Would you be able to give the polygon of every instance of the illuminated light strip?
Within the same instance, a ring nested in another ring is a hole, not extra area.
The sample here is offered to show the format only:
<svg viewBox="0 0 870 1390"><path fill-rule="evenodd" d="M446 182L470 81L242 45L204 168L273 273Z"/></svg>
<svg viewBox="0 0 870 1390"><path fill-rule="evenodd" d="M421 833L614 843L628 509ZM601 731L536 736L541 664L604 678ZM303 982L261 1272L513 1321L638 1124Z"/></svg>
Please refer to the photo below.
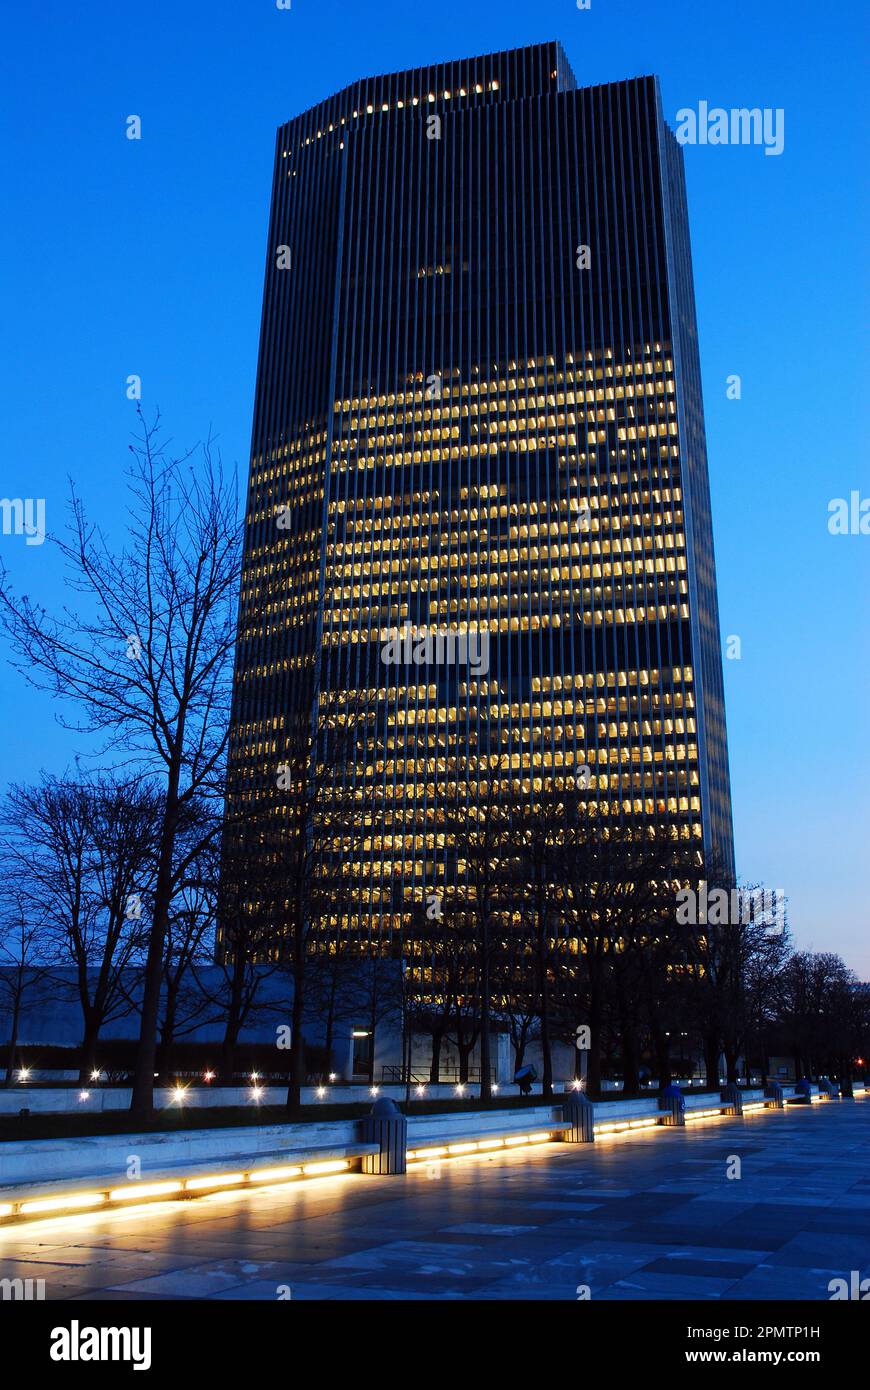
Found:
<svg viewBox="0 0 870 1390"><path fill-rule="evenodd" d="M163 1195L182 1190L183 1186L182 1181L168 1181L152 1184L144 1184L134 1187L111 1190L108 1194L108 1201L113 1202L122 1202Z"/></svg>
<svg viewBox="0 0 870 1390"><path fill-rule="evenodd" d="M240 1172L187 1179L184 1185L186 1191L201 1190L211 1187L216 1187L242 1184L245 1180L245 1174Z"/></svg>
<svg viewBox="0 0 870 1390"><path fill-rule="evenodd" d="M268 1182L300 1177L304 1169L300 1166L285 1166L251 1172L248 1176L249 1182Z"/></svg>
<svg viewBox="0 0 870 1390"><path fill-rule="evenodd" d="M439 1147L408 1151L406 1157L408 1162L417 1162L445 1156L456 1156L476 1152L491 1151L499 1148L525 1146L547 1142L553 1138L550 1131L531 1134L513 1135L475 1141L459 1141Z"/></svg>
<svg viewBox="0 0 870 1390"><path fill-rule="evenodd" d="M182 1193L204 1192L255 1183L279 1182L304 1176L312 1177L348 1171L351 1165L349 1160L333 1160L298 1166L284 1166L267 1169L188 1178L114 1189L98 1192L34 1199L19 1203L0 1203L0 1219L16 1216L62 1213L108 1204L132 1203L136 1201Z"/></svg>
<svg viewBox="0 0 870 1390"><path fill-rule="evenodd" d="M744 1104L743 1109L743 1113L754 1111L760 1111L768 1108L764 1102L753 1102L755 1103Z"/></svg>
<svg viewBox="0 0 870 1390"><path fill-rule="evenodd" d="M634 1129L644 1129L660 1127L660 1121L657 1116L640 1120L620 1122L612 1122L594 1126L594 1134L611 1134L624 1133Z"/></svg>
<svg viewBox="0 0 870 1390"><path fill-rule="evenodd" d="M76 1194L72 1193L62 1197L36 1199L21 1203L18 1210L22 1214L27 1214L57 1210L75 1209L100 1205L106 1201L106 1193L90 1193Z"/></svg>

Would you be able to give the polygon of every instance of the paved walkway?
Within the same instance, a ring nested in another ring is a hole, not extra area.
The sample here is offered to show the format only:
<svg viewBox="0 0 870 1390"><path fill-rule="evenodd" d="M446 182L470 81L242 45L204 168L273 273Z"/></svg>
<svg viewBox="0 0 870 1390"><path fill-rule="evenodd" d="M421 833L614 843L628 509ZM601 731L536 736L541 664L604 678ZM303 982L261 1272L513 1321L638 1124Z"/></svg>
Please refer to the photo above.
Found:
<svg viewBox="0 0 870 1390"><path fill-rule="evenodd" d="M870 1277L870 1098L696 1124L683 1131L651 1132L580 1147L549 1145L530 1152L446 1161L402 1178L345 1177L317 1179L302 1187L218 1195L98 1216L77 1216L0 1232L0 1278L44 1279L46 1299L277 1299L423 1299L514 1299L575 1300L584 1284L593 1299L828 1299L828 1281L857 1270ZM729 1179L736 1157L743 1175Z"/></svg>

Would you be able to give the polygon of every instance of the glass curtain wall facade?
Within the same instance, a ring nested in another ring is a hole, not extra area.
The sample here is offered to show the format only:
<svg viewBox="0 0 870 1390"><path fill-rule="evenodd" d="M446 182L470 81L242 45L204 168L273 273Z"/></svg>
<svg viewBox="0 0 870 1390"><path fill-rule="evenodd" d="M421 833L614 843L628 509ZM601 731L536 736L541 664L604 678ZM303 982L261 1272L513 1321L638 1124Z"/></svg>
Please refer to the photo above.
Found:
<svg viewBox="0 0 870 1390"><path fill-rule="evenodd" d="M597 826L670 826L733 869L730 798L714 556L682 152L663 118L657 79L648 77L579 89L559 44L545 44L360 81L278 129L253 433L231 753L231 803L272 805L279 819L286 799L275 778L308 676L368 711L365 745L334 766L329 794L361 806L365 826L343 865L353 890L335 925L347 941L396 940L451 869L438 806L461 774L466 787L504 779L532 800L542 789L583 784L585 814ZM477 660L385 660L386 643L429 633L475 636Z"/></svg>

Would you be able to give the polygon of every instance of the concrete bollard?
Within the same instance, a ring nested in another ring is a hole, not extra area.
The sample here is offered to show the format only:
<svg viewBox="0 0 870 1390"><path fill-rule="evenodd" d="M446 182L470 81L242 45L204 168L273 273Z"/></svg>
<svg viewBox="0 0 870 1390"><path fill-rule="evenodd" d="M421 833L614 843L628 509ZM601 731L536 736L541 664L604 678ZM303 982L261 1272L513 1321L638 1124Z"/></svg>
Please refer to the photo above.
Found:
<svg viewBox="0 0 870 1390"><path fill-rule="evenodd" d="M743 1095L735 1083L729 1083L720 1090L720 1098L728 1107L727 1114L735 1116L743 1116Z"/></svg>
<svg viewBox="0 0 870 1390"><path fill-rule="evenodd" d="M571 1125L571 1130L563 1133L564 1142L573 1143L594 1142L594 1106L581 1091L571 1091L563 1103L562 1108L563 1120Z"/></svg>
<svg viewBox="0 0 870 1390"><path fill-rule="evenodd" d="M361 1140L365 1143L378 1143L381 1149L378 1153L362 1156L362 1173L380 1175L405 1174L407 1167L407 1119L399 1110L395 1102L387 1098L381 1098L375 1101L370 1114L361 1121Z"/></svg>
<svg viewBox="0 0 870 1390"><path fill-rule="evenodd" d="M665 1112L664 1125L668 1127L685 1127L685 1099L679 1087L672 1081L661 1093L658 1099L659 1109Z"/></svg>
<svg viewBox="0 0 870 1390"><path fill-rule="evenodd" d="M769 1080L765 1088L765 1100L770 1102L769 1108L784 1109L784 1098L782 1085L774 1080Z"/></svg>
<svg viewBox="0 0 870 1390"><path fill-rule="evenodd" d="M848 1077L841 1077L839 1084L839 1090L840 1098L847 1099L845 1098L854 1099L854 1089L852 1079Z"/></svg>
<svg viewBox="0 0 870 1390"><path fill-rule="evenodd" d="M838 1094L837 1089L831 1081L827 1078L820 1078L818 1083L820 1094L830 1099L835 1098Z"/></svg>

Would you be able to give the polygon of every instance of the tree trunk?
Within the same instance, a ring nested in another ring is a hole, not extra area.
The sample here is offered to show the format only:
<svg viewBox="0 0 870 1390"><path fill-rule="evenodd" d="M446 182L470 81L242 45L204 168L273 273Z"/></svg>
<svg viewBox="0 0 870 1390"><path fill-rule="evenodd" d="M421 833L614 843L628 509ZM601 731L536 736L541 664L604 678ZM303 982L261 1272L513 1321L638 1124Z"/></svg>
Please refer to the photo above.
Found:
<svg viewBox="0 0 870 1390"><path fill-rule="evenodd" d="M542 1095L550 1098L553 1094L553 1073L549 1013L549 986L546 955L545 951L539 951L540 1040L542 1057Z"/></svg>
<svg viewBox="0 0 870 1390"><path fill-rule="evenodd" d="M238 1029L231 1029L228 1024L221 1045L219 1068L219 1080L221 1085L230 1086L233 1082L235 1067L235 1054L238 1036Z"/></svg>
<svg viewBox="0 0 870 1390"><path fill-rule="evenodd" d="M656 1029L653 1034L653 1039L659 1087L662 1088L670 1084L672 1077L669 1042L663 1031Z"/></svg>
<svg viewBox="0 0 870 1390"><path fill-rule="evenodd" d="M706 1085L708 1089L717 1088L719 1084L719 1066L720 1044L718 1033L707 1033L704 1039L704 1050Z"/></svg>
<svg viewBox="0 0 870 1390"><path fill-rule="evenodd" d="M178 990L178 982L170 981L167 986L167 990L163 1023L161 1030L157 1064L158 1079L165 1084L168 1077L168 1070L174 1039L174 1035L177 1012Z"/></svg>
<svg viewBox="0 0 870 1390"><path fill-rule="evenodd" d="M91 1080L91 1073L95 1070L96 1056L96 1049L100 1028L100 1016L89 1010L85 1017L84 1029L80 1057L79 1083L85 1083Z"/></svg>
<svg viewBox="0 0 870 1390"><path fill-rule="evenodd" d="M368 1077L369 1087L375 1086L375 1037L377 1014L377 993L376 980L373 980L370 1016Z"/></svg>
<svg viewBox="0 0 870 1390"><path fill-rule="evenodd" d="M601 1013L600 1002L597 996L597 989L592 989L590 1000L590 1046L588 1050L587 1081L587 1093L593 1097L600 1096L601 1080Z"/></svg>
<svg viewBox="0 0 870 1390"><path fill-rule="evenodd" d="M178 815L178 793L180 782L180 764L177 754L169 773L161 836L152 921L145 967L140 1033L131 1098L131 1112L140 1122L147 1123L153 1117L153 1097L160 1001L164 964L164 949L172 895L172 870ZM176 747L181 748L184 742L184 721L182 716L176 729Z"/></svg>
<svg viewBox="0 0 870 1390"><path fill-rule="evenodd" d="M13 1008L5 1078L5 1087L12 1087L15 1067L15 1056L17 1048L21 1005L21 997L20 992L16 991Z"/></svg>
<svg viewBox="0 0 870 1390"><path fill-rule="evenodd" d="M635 1034L633 1022L623 1010L620 1025L623 1065L623 1094L638 1094L640 1087L639 1065L637 1051L637 1040Z"/></svg>
<svg viewBox="0 0 870 1390"><path fill-rule="evenodd" d="M432 1036L432 1050L430 1064L430 1071L429 1076L430 1084L438 1084L440 1079L440 1061L444 1032L443 1028L433 1029Z"/></svg>
<svg viewBox="0 0 870 1390"><path fill-rule="evenodd" d="M288 1112L297 1113L301 1106L301 1091L305 1080L303 1023L304 1005L300 976L302 972L297 972L294 976L294 991L291 1022L290 1077L286 1102Z"/></svg>
<svg viewBox="0 0 870 1390"><path fill-rule="evenodd" d="M220 1084L228 1086L233 1084L236 1046L241 1029L242 996L244 967L243 948L236 944L230 980L230 997L228 1003L224 1037L222 1043L219 1076Z"/></svg>
<svg viewBox="0 0 870 1390"><path fill-rule="evenodd" d="M336 993L334 979L329 996L329 1003L325 1023L325 1048L329 1061L330 1070L334 1062L333 1053L335 1018L335 1001Z"/></svg>
<svg viewBox="0 0 870 1390"><path fill-rule="evenodd" d="M484 932L481 966L480 1019L480 1044L479 1049L480 1071L480 1088L479 1092L481 1100L490 1100L492 1095L491 1084L490 983L488 933Z"/></svg>

